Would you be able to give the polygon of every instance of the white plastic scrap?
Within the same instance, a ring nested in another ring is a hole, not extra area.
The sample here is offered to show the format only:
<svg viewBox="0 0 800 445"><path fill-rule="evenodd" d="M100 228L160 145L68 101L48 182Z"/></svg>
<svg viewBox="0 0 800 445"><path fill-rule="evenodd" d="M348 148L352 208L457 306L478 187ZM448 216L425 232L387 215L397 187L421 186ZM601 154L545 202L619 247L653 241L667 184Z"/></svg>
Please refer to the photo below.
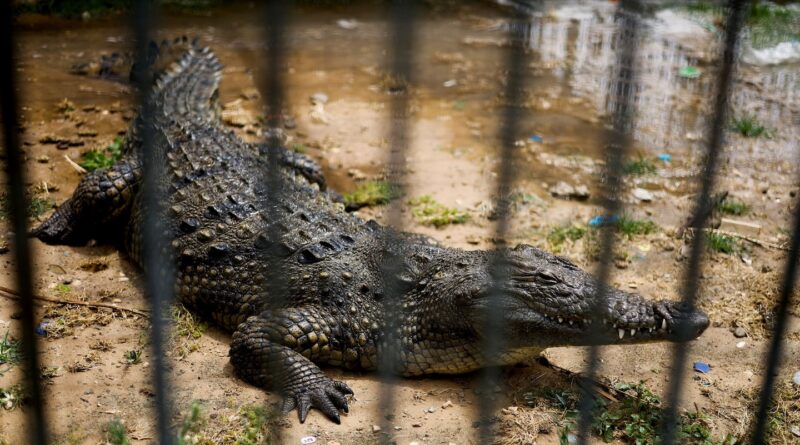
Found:
<svg viewBox="0 0 800 445"><path fill-rule="evenodd" d="M315 443L317 440L317 438L313 436L308 436L301 438L301 443L305 445Z"/></svg>

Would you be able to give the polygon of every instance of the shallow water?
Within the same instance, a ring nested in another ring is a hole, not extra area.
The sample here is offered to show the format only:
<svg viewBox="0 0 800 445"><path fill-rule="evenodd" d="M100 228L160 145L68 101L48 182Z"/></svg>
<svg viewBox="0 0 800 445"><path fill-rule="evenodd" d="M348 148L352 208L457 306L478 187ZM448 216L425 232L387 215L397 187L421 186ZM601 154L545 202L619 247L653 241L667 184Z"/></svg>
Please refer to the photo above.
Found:
<svg viewBox="0 0 800 445"><path fill-rule="evenodd" d="M615 104L612 90L616 47L613 8L608 2L583 2L577 6L562 2L545 4L544 9L531 15L524 31L527 46L525 108L520 137L524 142L518 170L520 180L529 186L551 184L567 175L577 182L595 184L594 171L543 162L550 156L570 158L582 155L601 163L608 134L607 118ZM420 145L435 145L443 141L425 138L427 127L418 125L420 119L431 119L449 130L446 146L425 146L421 151L446 150L470 160L496 161L497 131L500 112L507 19L505 11L485 5L468 5L455 8L425 8L418 14L414 74L409 87L413 117L411 133L421 133ZM302 113L309 107L308 96L322 90L333 102L348 103L354 121L338 127L339 145L353 146L351 154L359 157L358 145L369 135L371 146L385 144L387 120L360 121L358 110L368 108L385 115L390 96L386 91L387 29L385 12L375 4L328 9L299 9L292 14L287 39L289 48L285 82L289 113ZM638 80L632 129L636 141L633 154L651 157L665 152L674 158L661 176L680 178L694 174L705 147L704 139L713 100L718 37L680 21L685 29L651 16L645 18L635 64ZM39 22L21 31L22 101L26 122L37 122L51 117L34 110L55 110L54 104L66 97L80 106L119 107L129 104L131 90L122 82L99 81L69 74L72 63L95 59L102 53L127 52L132 44L124 16L85 23ZM726 150L729 165L740 170L771 171L776 164L796 165L798 129L793 123L798 113L800 71L796 65L761 68L739 65L730 107L734 115L751 114L773 131L772 139L751 140L732 139ZM195 35L216 51L226 67L221 94L223 104L238 98L243 89L259 85L264 49L260 12L250 4L239 4L197 15L167 15L160 18L159 36ZM362 171L375 174L385 158L384 154L365 155ZM347 189L350 181L341 170L330 169L333 184ZM677 75L684 66L698 66L702 75L694 80ZM344 29L336 24L338 19L355 19L356 29ZM250 111L260 116L266 112L254 104ZM685 193L685 186L674 186L670 190ZM530 142L531 135L540 137L542 142ZM324 160L337 157L318 152Z"/></svg>

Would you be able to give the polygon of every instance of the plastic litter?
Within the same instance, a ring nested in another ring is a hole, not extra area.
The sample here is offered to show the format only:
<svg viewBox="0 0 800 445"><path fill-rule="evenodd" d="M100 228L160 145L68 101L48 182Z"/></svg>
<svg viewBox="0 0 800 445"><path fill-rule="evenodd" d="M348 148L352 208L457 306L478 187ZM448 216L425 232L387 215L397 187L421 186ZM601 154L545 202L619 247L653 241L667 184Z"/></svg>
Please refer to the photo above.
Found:
<svg viewBox="0 0 800 445"><path fill-rule="evenodd" d="M457 85L458 81L454 79L450 79L444 82L443 81L443 86L447 88L453 87Z"/></svg>
<svg viewBox="0 0 800 445"><path fill-rule="evenodd" d="M46 336L46 326L51 322L47 321L42 322L36 326L35 330L36 334L40 335L41 336Z"/></svg>
<svg viewBox="0 0 800 445"><path fill-rule="evenodd" d="M698 68L693 66L684 66L679 69L678 76L685 78L694 79L700 77L702 71Z"/></svg>
<svg viewBox="0 0 800 445"><path fill-rule="evenodd" d="M800 385L800 371L798 371L794 373L792 380L795 385Z"/></svg>
<svg viewBox="0 0 800 445"><path fill-rule="evenodd" d="M608 217L602 215L598 215L592 218L591 218L588 224L593 227L598 227L607 225L615 223L619 220L619 216L615 215Z"/></svg>
<svg viewBox="0 0 800 445"><path fill-rule="evenodd" d="M533 142L543 142L543 137L539 135L530 135L528 139Z"/></svg>
<svg viewBox="0 0 800 445"><path fill-rule="evenodd" d="M315 443L317 440L317 438L313 436L308 436L301 438L301 443L305 445Z"/></svg>
<svg viewBox="0 0 800 445"><path fill-rule="evenodd" d="M709 364L702 362L694 362L693 367L694 370L704 374L706 374L710 372L711 368L710 364Z"/></svg>
<svg viewBox="0 0 800 445"><path fill-rule="evenodd" d="M664 162L669 162L672 160L672 156L670 154L666 153L661 153L657 155L657 157L658 159Z"/></svg>

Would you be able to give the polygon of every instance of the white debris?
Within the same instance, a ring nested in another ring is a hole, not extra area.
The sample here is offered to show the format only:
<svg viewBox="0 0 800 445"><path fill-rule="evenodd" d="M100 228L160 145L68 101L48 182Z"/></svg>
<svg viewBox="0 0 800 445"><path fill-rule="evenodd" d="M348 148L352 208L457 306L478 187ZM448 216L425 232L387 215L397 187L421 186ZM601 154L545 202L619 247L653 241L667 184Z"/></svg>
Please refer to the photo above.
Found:
<svg viewBox="0 0 800 445"><path fill-rule="evenodd" d="M749 46L744 49L741 59L746 63L760 66L795 63L800 61L800 41L786 41L772 47L760 49L755 49Z"/></svg>
<svg viewBox="0 0 800 445"><path fill-rule="evenodd" d="M336 23L339 27L343 29L350 30L356 29L359 25L358 21L354 19L339 19Z"/></svg>
<svg viewBox="0 0 800 445"><path fill-rule="evenodd" d="M637 199L644 202L651 202L654 197L653 193L645 189L641 188L635 188L632 192L633 196Z"/></svg>

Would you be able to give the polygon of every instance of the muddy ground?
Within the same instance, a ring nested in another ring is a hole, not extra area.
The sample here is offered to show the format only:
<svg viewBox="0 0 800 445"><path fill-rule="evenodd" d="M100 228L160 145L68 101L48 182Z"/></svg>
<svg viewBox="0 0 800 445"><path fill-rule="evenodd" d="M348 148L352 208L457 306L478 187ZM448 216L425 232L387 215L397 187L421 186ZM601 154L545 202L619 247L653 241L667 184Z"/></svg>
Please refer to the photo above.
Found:
<svg viewBox="0 0 800 445"><path fill-rule="evenodd" d="M699 305L709 313L713 326L689 347L688 362L709 362L712 371L705 375L687 370L680 408L704 413L714 437L743 437L754 415L752 395L764 376L763 362L771 331L797 186L795 129L773 102L753 100L746 109L769 112L772 138L747 138L730 133L717 187L750 207L749 213L727 217L721 228L758 242L737 238L735 253L704 252ZM424 195L469 214L469 222L437 228L420 224L409 211L403 211L402 228L429 235L445 245L469 249L492 248L495 226L490 217L496 177L505 12L486 5L428 7L421 18L414 63L417 76L408 87L411 135L403 201ZM524 108L510 243L523 242L558 251L589 270L595 268L590 237L559 244L547 236L568 223L582 227L601 211L598 197L606 116L598 97L606 93L591 88L592 70L605 71L589 53L579 57L582 17L553 15L531 21L556 41L563 32L564 54L531 39ZM332 187L347 193L363 182L382 178L386 157L391 79L386 76L384 47L387 31L378 7L302 10L291 29L286 82L289 147L306 152L323 164ZM68 159L79 163L84 152L105 147L126 128L133 113L131 89L125 82L70 75L70 65L129 47L130 39L120 17L84 22L23 19L18 64L23 133L30 194L57 204L69 196L81 177ZM46 407L54 442L97 443L107 440L107 422L120 419L132 443L153 443L155 435L147 318L106 308L41 304L36 318L50 322L49 335L41 341ZM654 160L655 172L626 178L628 189L645 188L653 197L645 202L625 191L626 214L658 224L655 233L620 237L612 281L618 287L658 298L679 299L686 263L687 241L675 233L691 212L703 142L702 126L710 95L707 90L671 77L649 79L653 92L669 87L669 116L653 110L663 104L640 104L634 156ZM390 430L374 431L384 415L378 406L382 383L374 376L331 370L329 374L348 383L357 393L341 425L333 425L315 411L303 425L292 415L276 421L275 431L289 444L311 435L320 443L374 443L387 434L398 444L477 444L477 375L407 379L393 383L396 403ZM175 334L169 346L176 430L197 400L202 405L202 422L193 440L233 444L246 424L245 406L275 403L275 398L234 378L227 357L230 335L211 326L197 337ZM257 93L262 48L254 11L245 5L227 10L163 17L162 35L195 35L214 49L226 66L220 94L226 122L246 140L260 140L263 105ZM113 246L62 247L33 242L36 293L51 298L107 303L146 311L139 271ZM543 353L550 366L532 358L528 365L506 369L496 393L498 442L557 444L564 414L550 405L530 402L529 395L549 386L578 391L563 371L578 372L586 365L583 348L554 348ZM671 344L602 347L601 379L612 384L643 382L657 394L664 394L670 376ZM800 311L795 297L778 382L787 386L800 361ZM0 411L0 443L23 444L25 406ZM14 301L0 295L0 333L20 338ZM560 181L589 187L590 198L584 201L557 199L548 191ZM0 388L9 388L23 377L19 366L0 367ZM0 286L14 289L12 256L5 252ZM740 79L758 85L765 70L741 66ZM683 56L712 71L716 61L682 48ZM784 423L774 443L799 441ZM360 215L383 220L385 206L361 209ZM790 113L797 110L796 96L777 97ZM598 19L587 29L600 36L609 25ZM323 106L312 105L310 97L319 91L328 97ZM780 92L762 89L760 98L781 96ZM672 161L655 161L657 153L671 153ZM128 353L141 350L143 355L133 364ZM353 18L356 28L336 22ZM49 214L48 210L30 221L33 225ZM198 328L182 318L179 327ZM0 225L7 239L7 220Z"/></svg>

